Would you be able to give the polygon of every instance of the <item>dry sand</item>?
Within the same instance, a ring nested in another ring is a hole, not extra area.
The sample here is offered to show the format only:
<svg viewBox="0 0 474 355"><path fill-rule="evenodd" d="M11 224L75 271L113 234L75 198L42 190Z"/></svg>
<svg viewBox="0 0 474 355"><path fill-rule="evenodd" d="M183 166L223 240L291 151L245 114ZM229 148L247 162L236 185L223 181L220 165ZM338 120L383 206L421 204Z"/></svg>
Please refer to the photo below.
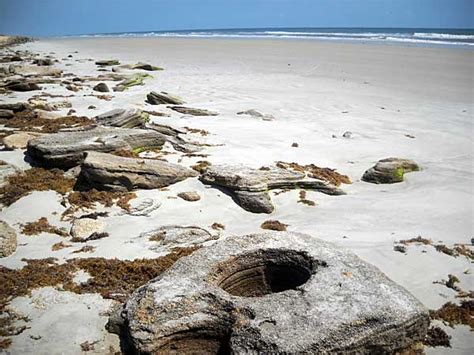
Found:
<svg viewBox="0 0 474 355"><path fill-rule="evenodd" d="M472 275L463 272L474 269L465 257L454 258L437 252L431 247L410 246L407 255L393 251L394 241L420 236L450 245L469 242L474 235L473 94L474 51L462 49L364 44L333 43L301 40L250 40L135 38L98 38L46 40L25 44L18 47L62 58L73 52L72 60L61 62L58 67L77 74L97 73L93 60L115 58L123 63L148 62L166 68L145 83L122 93L114 93L115 99L109 102L81 96L69 99L77 113L91 116L118 107L158 108L144 104L145 95L150 91L165 91L180 95L191 106L221 112L218 117L184 117L177 113L154 120L161 123L205 129L212 133L205 139L210 143L223 144L205 150L211 163L241 163L257 167L283 161L330 167L350 176L354 184L342 186L348 195L334 197L312 192L307 196L318 205L313 207L298 203L298 190L272 196L276 208L272 215L252 214L241 209L228 196L193 179L173 185L168 192L140 191L138 195L157 198L163 205L147 217L113 215L105 220L111 237L93 242L97 249L87 256L128 259L160 256L136 238L140 233L167 224L196 225L207 228L216 221L226 226L223 236L259 232L262 221L276 219L289 225L288 230L306 233L351 249L363 259L375 265L432 309L454 299L455 292L441 285L431 283L453 274L459 277L461 289L473 289ZM119 340L102 329L107 317L98 315L110 304L95 295L74 295L47 288L14 302L20 312L30 314L32 328L13 338L11 353L80 353L79 344L86 340L100 340L95 351L103 353L111 343L116 348ZM54 192L36 192L3 210L0 217L20 231L19 224L45 216L55 225L69 227L69 223L59 222L59 214L64 210ZM423 169L407 175L403 184L375 185L360 181L361 174L378 160L387 157L413 158ZM50 246L59 239L55 236L30 237L19 235L19 247L14 255L0 260L0 265L14 268L23 266L22 258L75 257L67 248L53 253ZM445 328L453 336L451 349L428 349L428 353L469 354L473 352L472 337L468 327L460 326L455 329ZM249 108L276 116L274 121L265 121L235 114ZM21 151L0 152L1 159L26 168ZM193 203L166 197L193 190L200 192L201 200ZM32 93L16 93L0 101L15 102L28 98ZM203 158L183 158L182 165L190 165ZM48 93L69 93L62 88L50 86ZM352 132L352 138L341 137L346 130ZM41 340L32 340L29 335L41 335ZM86 108L92 104L98 107L94 112ZM291 148L293 141L300 147Z"/></svg>

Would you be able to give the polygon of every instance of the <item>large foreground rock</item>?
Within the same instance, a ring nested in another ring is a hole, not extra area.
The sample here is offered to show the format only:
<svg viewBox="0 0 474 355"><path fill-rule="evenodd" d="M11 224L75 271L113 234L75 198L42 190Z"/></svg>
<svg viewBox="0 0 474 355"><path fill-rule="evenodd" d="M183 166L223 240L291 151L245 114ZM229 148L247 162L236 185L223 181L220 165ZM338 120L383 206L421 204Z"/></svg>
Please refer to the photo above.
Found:
<svg viewBox="0 0 474 355"><path fill-rule="evenodd" d="M178 165L159 160L121 157L109 154L96 152L87 152L87 156L82 165L81 172L81 176L87 183L96 188L109 190L122 191L137 189L152 189L165 187L190 177L199 175L194 170Z"/></svg>
<svg viewBox="0 0 474 355"><path fill-rule="evenodd" d="M419 301L404 289L389 279L379 270L348 251L308 235L283 232L272 232L238 237L229 237L179 260L166 272L135 291L130 297L119 316L110 317L109 330L120 331L122 338L130 346L133 353L152 354L164 353L249 354L265 353L280 354L321 353L368 354L392 354L424 339L429 323L428 312Z"/></svg>
<svg viewBox="0 0 474 355"><path fill-rule="evenodd" d="M255 169L240 165L214 165L207 169L200 179L203 183L219 186L228 189L236 202L243 208L248 211L256 213L271 213L274 209L268 191L272 189L292 189L299 188L315 190L331 195L341 195L345 193L333 185L321 180L313 179L305 179L305 174L300 172L292 171L277 167L273 167L262 169Z"/></svg>
<svg viewBox="0 0 474 355"><path fill-rule="evenodd" d="M29 141L27 149L29 156L46 166L64 168L69 168L80 164L84 159L84 151L90 151L110 152L117 150L132 150L137 148L150 147L160 147L164 144L165 140L164 136L156 131L150 130L115 128L104 128L101 127L83 131L65 132L47 135Z"/></svg>
<svg viewBox="0 0 474 355"><path fill-rule="evenodd" d="M363 181L369 182L377 184L388 184L402 182L404 178L404 174L409 172L416 171L420 170L419 166L413 161L408 159L392 158L387 158L385 159L379 160L375 166L367 170L362 177Z"/></svg>
<svg viewBox="0 0 474 355"><path fill-rule="evenodd" d="M6 257L12 254L16 251L17 245L17 238L15 230L11 227L4 221L0 221L0 258Z"/></svg>
<svg viewBox="0 0 474 355"><path fill-rule="evenodd" d="M149 121L149 114L146 113L138 109L131 108L129 109L115 109L104 113L95 117L96 122L100 125L127 128L143 127L145 123Z"/></svg>

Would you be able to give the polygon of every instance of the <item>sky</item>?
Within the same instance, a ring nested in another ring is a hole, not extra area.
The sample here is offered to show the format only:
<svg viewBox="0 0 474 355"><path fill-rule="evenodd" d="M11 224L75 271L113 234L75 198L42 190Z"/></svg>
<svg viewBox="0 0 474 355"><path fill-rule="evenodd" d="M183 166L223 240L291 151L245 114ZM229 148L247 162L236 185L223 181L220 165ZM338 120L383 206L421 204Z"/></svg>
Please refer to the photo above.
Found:
<svg viewBox="0 0 474 355"><path fill-rule="evenodd" d="M0 0L0 33L39 36L55 36L81 34L127 32L161 30L208 29L290 27L393 27L420 28L474 28L474 0Z"/></svg>

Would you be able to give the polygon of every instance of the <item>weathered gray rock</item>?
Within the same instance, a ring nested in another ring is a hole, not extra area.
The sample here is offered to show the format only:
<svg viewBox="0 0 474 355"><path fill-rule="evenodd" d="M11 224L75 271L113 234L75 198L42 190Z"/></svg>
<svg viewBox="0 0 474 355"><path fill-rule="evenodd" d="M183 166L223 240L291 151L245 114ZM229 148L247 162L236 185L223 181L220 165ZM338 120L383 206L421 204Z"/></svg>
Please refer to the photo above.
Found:
<svg viewBox="0 0 474 355"><path fill-rule="evenodd" d="M240 165L212 165L200 176L200 180L204 183L227 188L234 198L235 202L248 211L256 213L270 213L275 209L268 193L270 189L294 189L299 188L316 190L329 195L341 195L345 193L333 185L321 180L315 179L305 179L305 174L300 172L292 171L276 167L272 167L264 169L255 169Z"/></svg>
<svg viewBox="0 0 474 355"><path fill-rule="evenodd" d="M80 164L84 159L84 152L91 151L109 152L119 150L131 150L144 147L160 147L164 144L165 140L164 136L157 132L150 130L99 127L93 129L81 131L56 133L40 137L29 141L27 148L27 154L43 165L52 167L69 168Z"/></svg>
<svg viewBox="0 0 474 355"><path fill-rule="evenodd" d="M100 60L95 62L96 65L101 66L107 66L118 65L120 64L119 60L114 59L111 59L107 60Z"/></svg>
<svg viewBox="0 0 474 355"><path fill-rule="evenodd" d="M167 107L177 112L188 115L197 116L216 116L220 114L217 112L207 110L203 109L192 108L181 106L169 106Z"/></svg>
<svg viewBox="0 0 474 355"><path fill-rule="evenodd" d="M95 233L99 233L103 231L106 225L105 222L98 219L84 218L74 220L70 233L75 241L86 241L91 235Z"/></svg>
<svg viewBox="0 0 474 355"><path fill-rule="evenodd" d="M144 85L144 80L147 78L153 77L151 75L144 73L136 73L130 76L125 76L122 82L117 85L112 89L115 91L124 91L130 88L131 87L139 85Z"/></svg>
<svg viewBox="0 0 474 355"><path fill-rule="evenodd" d="M29 106L27 103L23 103L19 102L21 103L4 103L0 104L0 109L5 110L10 110L16 113L16 112L20 112L25 110L29 108Z"/></svg>
<svg viewBox="0 0 474 355"><path fill-rule="evenodd" d="M404 178L404 174L409 172L418 171L420 170L419 166L412 160L407 159L391 158L387 158L385 159L379 160L375 166L367 170L362 177L363 181L369 182L377 184L388 184L402 182Z"/></svg>
<svg viewBox="0 0 474 355"><path fill-rule="evenodd" d="M237 113L237 115L248 115L255 118L259 118L266 121L271 121L275 119L275 118L273 115L269 114L264 114L254 109L249 109L251 110L242 111Z"/></svg>
<svg viewBox="0 0 474 355"><path fill-rule="evenodd" d="M5 222L0 220L0 258L6 257L12 254L16 251L17 245L17 238L16 231Z"/></svg>
<svg viewBox="0 0 474 355"><path fill-rule="evenodd" d="M165 187L190 177L194 177L198 175L194 170L178 165L159 160L121 157L109 154L96 152L87 152L87 156L82 165L81 172L81 176L88 184L99 189L119 191L124 191L136 189L153 189Z"/></svg>
<svg viewBox="0 0 474 355"><path fill-rule="evenodd" d="M39 66L49 66L53 64L52 60L48 58L38 58L40 59L35 59L33 60L33 64L35 64Z"/></svg>
<svg viewBox="0 0 474 355"><path fill-rule="evenodd" d="M284 232L272 232L238 237L228 237L179 260L167 271L135 291L130 297L119 314L110 318L109 329L120 333L122 338L131 348L132 352L150 354L165 353L252 354L256 353L291 354L309 353L314 354L338 353L343 354L393 354L423 340L430 322L428 312L420 302L403 288L389 279L377 268L363 261L351 252L308 235Z"/></svg>
<svg viewBox="0 0 474 355"><path fill-rule="evenodd" d="M6 149L12 150L17 149L24 149L26 148L29 141L42 135L41 133L31 132L18 132L3 138L3 145L4 143Z"/></svg>
<svg viewBox="0 0 474 355"><path fill-rule="evenodd" d="M16 167L13 165L9 164L2 160L0 160L0 187L4 185L6 183L8 175L9 176L18 173L20 170Z"/></svg>
<svg viewBox="0 0 474 355"><path fill-rule="evenodd" d="M24 65L10 65L9 71L13 74L18 74L24 76L36 76L40 77L43 76L60 77L62 73L61 69L48 66ZM42 81L46 81L44 78L38 78Z"/></svg>
<svg viewBox="0 0 474 355"><path fill-rule="evenodd" d="M29 82L14 81L9 83L6 86L9 90L22 92L38 90L41 90L41 87L35 83Z"/></svg>
<svg viewBox="0 0 474 355"><path fill-rule="evenodd" d="M13 117L14 117L14 112L11 110L0 109L0 119L9 119Z"/></svg>
<svg viewBox="0 0 474 355"><path fill-rule="evenodd" d="M182 192L177 194L177 196L186 201L191 202L199 201L201 198L199 194L197 192L193 191L189 191L187 192Z"/></svg>
<svg viewBox="0 0 474 355"><path fill-rule="evenodd" d="M159 71L163 70L163 68L149 64L140 62L130 66L131 69L139 69L149 71Z"/></svg>
<svg viewBox="0 0 474 355"><path fill-rule="evenodd" d="M159 251L171 250L177 247L192 247L200 245L208 241L214 240L218 238L218 236L214 236L205 229L195 226L189 226L170 225L166 226L162 226L142 234L137 238L146 240L150 250Z"/></svg>
<svg viewBox="0 0 474 355"><path fill-rule="evenodd" d="M106 84L104 83L99 83L93 87L94 92L95 91L102 92L109 92L110 90Z"/></svg>
<svg viewBox="0 0 474 355"><path fill-rule="evenodd" d="M156 92L152 92L147 95L147 102L154 105L165 104L181 105L185 103L182 99L176 96L171 95L166 92L162 92L158 93Z"/></svg>
<svg viewBox="0 0 474 355"><path fill-rule="evenodd" d="M94 118L98 124L105 126L109 126L127 128L143 127L149 120L149 115L146 113L138 109L131 108L129 109L116 109L109 111L97 116Z"/></svg>

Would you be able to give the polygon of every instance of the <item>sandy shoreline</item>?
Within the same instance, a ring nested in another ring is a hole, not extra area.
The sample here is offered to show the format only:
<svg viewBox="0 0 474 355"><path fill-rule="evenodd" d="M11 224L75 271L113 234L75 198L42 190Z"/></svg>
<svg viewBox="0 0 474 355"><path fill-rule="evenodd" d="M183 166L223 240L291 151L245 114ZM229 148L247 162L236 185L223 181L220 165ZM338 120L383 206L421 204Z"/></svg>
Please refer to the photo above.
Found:
<svg viewBox="0 0 474 355"><path fill-rule="evenodd" d="M42 40L15 47L44 55L51 53L58 59L72 57L54 65L64 71L82 75L98 74L94 60L115 58L124 63L146 62L164 67L142 86L135 86L127 91L109 93L115 97L109 102L79 95L68 99L78 115L94 116L114 108L156 109L143 101L149 91L166 91L183 97L189 106L220 112L217 117L190 117L161 107L170 117L154 117L154 121L179 127L187 126L207 130L211 135L200 139L215 145L203 151L211 163L245 164L256 168L282 161L329 167L349 176L354 183L342 186L348 195L333 197L310 191L307 196L318 205L313 207L298 203L298 190L272 196L275 211L270 215L253 214L241 209L227 196L192 178L170 186L168 191L148 190L137 193L161 201L161 206L148 217L123 216L116 212L106 219L106 230L113 238L94 241L95 251L81 256L127 259L150 258L162 255L136 239L138 235L160 225L195 225L206 228L216 222L226 225L221 237L259 232L262 221L273 219L286 223L290 231L306 233L348 248L377 267L423 302L426 307L434 309L455 298L455 292L432 282L448 278L448 274L457 275L463 290L473 289L472 275L463 273L473 265L464 257L453 258L428 247L410 246L406 255L393 250L394 241L421 236L450 245L470 242L474 232L474 153L472 135L474 51L462 49L330 43L310 41L133 38L99 38ZM22 258L58 257L60 261L77 257L69 250L51 251L51 246L59 237L46 234L36 238L22 235L20 224L46 217L54 225L70 228L70 223L58 220L63 210L56 193L50 191L34 193L3 209L0 217L17 230L19 246L14 255L0 259L0 265L12 268L23 267ZM98 314L107 308L102 298L93 332L68 340L67 330L57 326L54 336L49 337L45 325L59 317L66 328L76 323L86 328L89 320L78 311L64 319L58 310L40 316L31 310L33 328L12 339L11 353L46 353L53 343L59 352L80 353L79 343L98 338L103 349L117 345L117 338L105 332L100 326L107 318ZM407 174L403 183L390 185L373 185L360 180L363 173L380 159L389 157L409 158L421 165L422 171ZM452 349L428 349L428 353L468 354L472 352L472 337L467 326L459 326L455 329L445 328L452 338ZM61 297L60 305L92 302L97 295L55 295L52 291L43 298L47 308L55 306L50 298ZM0 159L24 169L23 151L0 151ZM0 96L0 104L26 101L35 91ZM274 122L235 114L250 108L275 116ZM183 191L197 191L202 199L194 203L169 198ZM61 86L44 85L48 93L71 94ZM182 157L181 165L190 166L202 158ZM17 300L18 310L28 312L27 300ZM42 339L34 342L29 336L42 333ZM177 162L179 155L171 155L168 161ZM349 130L351 138L341 136ZM97 106L95 110L88 109L89 104Z"/></svg>

